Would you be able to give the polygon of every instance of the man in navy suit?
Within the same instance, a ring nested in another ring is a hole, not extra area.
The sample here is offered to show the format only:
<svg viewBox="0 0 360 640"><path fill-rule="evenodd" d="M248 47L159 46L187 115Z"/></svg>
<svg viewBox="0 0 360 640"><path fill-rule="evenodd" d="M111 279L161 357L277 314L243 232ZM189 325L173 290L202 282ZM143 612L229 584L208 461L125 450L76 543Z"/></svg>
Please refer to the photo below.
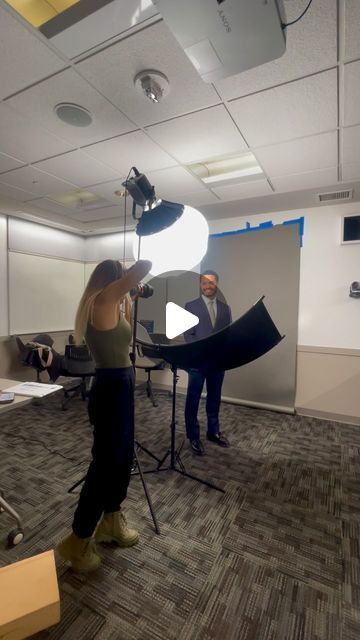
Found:
<svg viewBox="0 0 360 640"><path fill-rule="evenodd" d="M200 399L205 380L207 391L206 409L207 417L207 439L222 447L229 447L229 442L220 431L219 418L222 385L224 377L224 372L205 369L188 369L189 376L185 409L185 420L187 436L190 442L193 452L197 455L204 455L204 449L200 437L200 426L197 417ZM232 323L230 307L217 299L218 282L219 278L217 273L211 270L206 270L200 277L200 297L186 304L185 309L199 318L199 322L196 326L184 333L186 342L192 342L205 338Z"/></svg>

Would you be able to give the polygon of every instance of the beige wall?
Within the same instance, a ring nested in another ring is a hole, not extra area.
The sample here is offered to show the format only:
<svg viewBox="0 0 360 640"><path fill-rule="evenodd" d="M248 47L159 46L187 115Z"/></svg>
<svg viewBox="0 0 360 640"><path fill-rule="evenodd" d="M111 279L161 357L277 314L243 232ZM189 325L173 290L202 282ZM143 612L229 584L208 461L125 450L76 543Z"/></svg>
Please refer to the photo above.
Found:
<svg viewBox="0 0 360 640"><path fill-rule="evenodd" d="M351 423L360 425L360 350L354 349L326 348L307 346L299 346L298 350L297 365L297 389L295 406L297 412L303 415L317 416Z"/></svg>
<svg viewBox="0 0 360 640"><path fill-rule="evenodd" d="M360 350L304 346L299 346L297 350L297 376L295 411L300 414L360 425ZM151 378L155 386L170 388L172 384L172 378L170 370L151 373ZM187 375L184 371L179 371L178 393L186 393ZM146 377L139 371L137 377L139 382ZM255 406L252 402L249 406Z"/></svg>
<svg viewBox="0 0 360 640"><path fill-rule="evenodd" d="M298 414L326 418L360 425L360 350L336 349L307 346L299 346L297 353L297 386L295 407ZM36 372L30 368L24 367L19 363L19 354L14 336L0 339L0 377L6 377L25 381L36 379ZM154 372L150 375L155 386L171 388L172 382L172 372L168 369L166 371ZM64 352L65 346L69 332L51 333L55 341L54 348L60 353ZM179 371L178 393L186 393L187 375L184 371ZM137 376L138 382L144 381L147 377L139 370ZM20 336L25 342L34 336ZM42 375L44 382L48 380L45 371Z"/></svg>

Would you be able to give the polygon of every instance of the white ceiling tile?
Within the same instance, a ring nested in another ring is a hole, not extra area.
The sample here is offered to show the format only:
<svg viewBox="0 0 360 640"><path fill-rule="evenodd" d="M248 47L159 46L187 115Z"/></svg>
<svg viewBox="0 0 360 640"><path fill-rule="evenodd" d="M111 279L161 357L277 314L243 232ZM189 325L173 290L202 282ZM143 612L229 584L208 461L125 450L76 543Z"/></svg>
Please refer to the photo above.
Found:
<svg viewBox="0 0 360 640"><path fill-rule="evenodd" d="M210 108L200 111L149 127L147 131L152 138L182 163L191 163L209 159L229 154L240 153L248 149L246 144L223 105Z"/></svg>
<svg viewBox="0 0 360 640"><path fill-rule="evenodd" d="M114 170L91 157L81 151L77 150L51 159L36 163L35 167L63 180L71 182L82 187L90 184L94 184L117 178L120 179L120 176Z"/></svg>
<svg viewBox="0 0 360 640"><path fill-rule="evenodd" d="M360 57L360 40L359 35L360 13L360 5L359 0L347 0L344 2L345 18L345 60L355 59Z"/></svg>
<svg viewBox="0 0 360 640"><path fill-rule="evenodd" d="M71 150L73 146L53 135L49 132L36 125L32 124L23 116L10 109L4 102L0 106L0 151L14 157L27 163L39 160Z"/></svg>
<svg viewBox="0 0 360 640"><path fill-rule="evenodd" d="M27 166L9 172L0 176L3 183L18 188L30 191L36 195L47 195L60 193L74 188L74 185L58 179L31 166Z"/></svg>
<svg viewBox="0 0 360 640"><path fill-rule="evenodd" d="M161 198L169 199L175 195L199 192L205 194L208 190L198 179L193 176L183 167L178 166L158 171L147 172L147 177L152 185L154 185L157 196Z"/></svg>
<svg viewBox="0 0 360 640"><path fill-rule="evenodd" d="M34 208L42 212L54 213L62 215L69 215L73 210L63 206L58 203L51 200L47 198L36 198L27 202L27 205L30 205L33 212Z"/></svg>
<svg viewBox="0 0 360 640"><path fill-rule="evenodd" d="M280 58L232 77L224 79L216 83L216 87L222 97L227 100L246 95L308 75L335 66L337 62L336 19L336 0L315 0L302 20L287 29L287 41L285 54ZM287 22L295 19L301 14L303 3L297 1L285 3Z"/></svg>
<svg viewBox="0 0 360 640"><path fill-rule="evenodd" d="M174 200L181 203L186 204L195 208L199 207L203 205L213 204L219 202L219 198L214 195L213 193L206 189L204 192L198 193L199 192L193 193L179 194L179 196L175 196Z"/></svg>
<svg viewBox="0 0 360 640"><path fill-rule="evenodd" d="M86 147L86 153L100 161L112 167L122 175L127 176L132 166L136 166L140 172L165 168L176 165L175 161L142 131L137 131Z"/></svg>
<svg viewBox="0 0 360 640"><path fill-rule="evenodd" d="M330 167L330 168L293 175L289 175L282 177L275 178L271 180L276 192L296 191L311 188L321 188L325 186L331 185L337 182L337 167Z"/></svg>
<svg viewBox="0 0 360 640"><path fill-rule="evenodd" d="M93 184L85 186L87 190L103 198L116 205L121 206L121 197L115 194L115 191L124 191L124 187L122 187L122 183L125 179L125 176L116 180L94 185ZM128 199L129 207L129 211L131 211L132 203L131 197Z"/></svg>
<svg viewBox="0 0 360 640"><path fill-rule="evenodd" d="M86 78L129 117L139 125L144 126L220 102L219 98L212 86L201 81L200 77L182 49L163 21L161 21L117 43L79 63L77 67ZM160 103L154 104L146 97L138 93L134 86L134 78L141 70L155 69L165 74L170 83L170 92Z"/></svg>
<svg viewBox="0 0 360 640"><path fill-rule="evenodd" d="M250 147L257 147L332 130L337 127L337 74L335 69L300 80L228 103L229 110L243 135Z"/></svg>
<svg viewBox="0 0 360 640"><path fill-rule="evenodd" d="M64 68L67 64L62 60L34 34L4 8L0 5L0 100Z"/></svg>
<svg viewBox="0 0 360 640"><path fill-rule="evenodd" d="M14 158L13 157L3 153L0 153L0 173L22 166L24 163Z"/></svg>
<svg viewBox="0 0 360 640"><path fill-rule="evenodd" d="M255 155L268 177L281 176L305 172L337 165L337 131L321 134L270 146L254 150Z"/></svg>
<svg viewBox="0 0 360 640"><path fill-rule="evenodd" d="M25 202L37 196L34 193L5 184L0 181L0 197L8 197L20 202Z"/></svg>
<svg viewBox="0 0 360 640"><path fill-rule="evenodd" d="M342 180L345 181L360 180L360 162L356 163L343 164L342 166Z"/></svg>
<svg viewBox="0 0 360 640"><path fill-rule="evenodd" d="M152 185L154 185L157 196L161 198L195 207L202 205L218 202L218 198L215 197L213 193L183 167L174 167L168 169L152 172L147 172L147 177Z"/></svg>
<svg viewBox="0 0 360 640"><path fill-rule="evenodd" d="M342 163L344 164L355 163L360 162L360 126L354 126L349 128L342 128L341 131L342 157Z"/></svg>
<svg viewBox="0 0 360 640"><path fill-rule="evenodd" d="M209 204L219 201L216 197L194 177L189 174L187 170L181 167L171 167L173 168L150 172L146 172L147 177L154 186L158 197L172 201L188 204L191 206L197 206L201 204ZM121 184L125 178L101 184L93 185L87 187L88 190L100 196L117 205L123 210L123 199L116 196L114 192L123 190ZM132 200L130 196L127 201L128 216L131 216Z"/></svg>
<svg viewBox="0 0 360 640"><path fill-rule="evenodd" d="M123 220L123 213L122 209L116 206L112 206L104 208L98 209L94 209L87 211L77 211L72 213L71 216L74 219L83 222L99 222L100 224L106 220L112 220L122 222ZM120 253L120 247L119 250Z"/></svg>
<svg viewBox="0 0 360 640"><path fill-rule="evenodd" d="M347 126L360 123L360 61L346 64L344 68L344 125Z"/></svg>
<svg viewBox="0 0 360 640"><path fill-rule="evenodd" d="M228 201L246 198L262 196L273 193L271 188L267 180L255 180L247 183L243 183L213 188L212 191L223 201Z"/></svg>
<svg viewBox="0 0 360 640"><path fill-rule="evenodd" d="M30 88L7 101L7 104L31 120L35 124L45 127L54 134L62 138L75 146L82 146L136 129L135 125L131 122L115 107L84 80L73 69L69 69ZM56 105L63 102L75 104L85 107L93 116L93 121L88 127L78 127L67 124L60 120L54 111Z"/></svg>

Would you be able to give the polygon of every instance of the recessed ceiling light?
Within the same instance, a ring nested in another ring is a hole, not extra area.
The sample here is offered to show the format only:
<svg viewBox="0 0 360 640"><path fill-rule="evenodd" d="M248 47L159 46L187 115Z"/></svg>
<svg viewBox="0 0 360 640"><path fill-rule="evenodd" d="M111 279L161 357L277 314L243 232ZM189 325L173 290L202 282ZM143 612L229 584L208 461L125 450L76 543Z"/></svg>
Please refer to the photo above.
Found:
<svg viewBox="0 0 360 640"><path fill-rule="evenodd" d="M93 119L92 114L85 108L79 105L71 103L59 103L53 108L58 118L67 124L78 127L84 127L88 126L92 123Z"/></svg>
<svg viewBox="0 0 360 640"><path fill-rule="evenodd" d="M223 158L219 158L190 165L186 167L206 184L213 187L223 184L233 184L250 181L263 178L264 174L255 157L251 152L247 152L240 155Z"/></svg>

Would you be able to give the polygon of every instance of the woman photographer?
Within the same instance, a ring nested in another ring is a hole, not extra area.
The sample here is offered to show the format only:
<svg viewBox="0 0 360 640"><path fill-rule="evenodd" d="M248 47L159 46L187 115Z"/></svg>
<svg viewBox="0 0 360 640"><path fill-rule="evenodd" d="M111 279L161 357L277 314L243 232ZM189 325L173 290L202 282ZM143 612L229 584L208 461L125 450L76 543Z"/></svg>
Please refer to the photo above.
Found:
<svg viewBox="0 0 360 640"><path fill-rule="evenodd" d="M96 376L90 391L88 409L90 421L94 427L93 436L92 459L79 498L72 525L73 532L59 544L58 550L62 558L70 562L75 571L88 572L97 569L102 561L94 545L93 534L96 528L95 540L99 542L115 542L120 546L131 546L137 543L139 538L138 532L128 527L120 506L126 496L129 483L134 451L134 370L129 357L129 347L132 335L130 314L131 306L129 291L137 285L151 269L151 262L141 259L126 272L118 261L105 260L96 267L89 280L79 304L75 324L75 335L78 343L85 339L96 365Z"/></svg>

